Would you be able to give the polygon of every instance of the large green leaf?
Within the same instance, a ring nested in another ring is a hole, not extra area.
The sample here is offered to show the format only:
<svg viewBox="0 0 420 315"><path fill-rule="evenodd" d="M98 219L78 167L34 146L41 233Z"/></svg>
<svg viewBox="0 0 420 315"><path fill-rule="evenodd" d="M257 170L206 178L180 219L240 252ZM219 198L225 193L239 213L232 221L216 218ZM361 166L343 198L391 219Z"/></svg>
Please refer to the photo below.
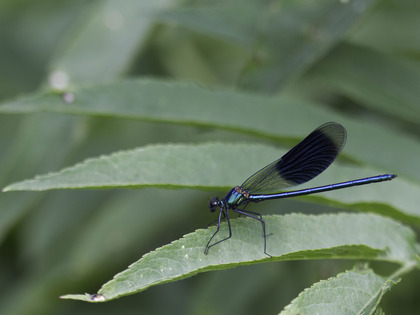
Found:
<svg viewBox="0 0 420 315"><path fill-rule="evenodd" d="M198 145L155 145L128 151L115 153L111 155L89 160L58 172L40 176L8 186L4 191L21 190L77 189L86 188L116 188L120 187L137 188L150 186L172 188L188 188L209 189L222 188L227 190L245 181L248 176L285 153L272 147L263 145L225 144L214 143ZM349 207L362 210L369 209L399 218L419 223L420 213L416 205L420 200L416 199L418 186L398 178L390 183L382 183L369 186L325 193L317 197L317 201L328 203L343 207ZM367 169L336 165L315 180L311 181L311 185L320 185L375 175L379 170ZM247 158L237 159L238 156L246 156ZM226 157L220 162L219 156ZM374 207L368 203L377 203Z"/></svg>
<svg viewBox="0 0 420 315"><path fill-rule="evenodd" d="M216 227L197 231L145 255L126 270L118 274L98 291L98 295L75 295L63 296L67 298L98 302L114 299L126 295L142 291L152 286L186 278L201 272L230 268L251 263L300 259L338 258L343 259L370 259L387 261L404 265L416 265L415 235L411 230L390 219L371 214L345 214L310 216L297 214L282 216L266 216L267 231L271 234L267 237L267 251L274 257L270 258L264 254L260 223L249 218L232 220L232 238L210 249L209 254L204 254L204 247ZM215 241L227 236L227 224L223 223Z"/></svg>
<svg viewBox="0 0 420 315"><path fill-rule="evenodd" d="M62 95L50 92L45 92L7 102L0 106L0 113L25 113L43 111L87 115L100 115L193 125L208 126L244 132L273 139L301 139L320 124L329 121L338 121L348 129L348 142L343 152L352 158L420 181L420 170L416 156L420 156L420 147L416 141L386 125L382 126L371 125L339 115L318 106L284 97L275 98L259 96L223 90L210 90L189 84L151 80L125 80L117 82L76 89L72 92L75 98L74 102L68 103L63 101Z"/></svg>
<svg viewBox="0 0 420 315"><path fill-rule="evenodd" d="M214 188L219 187L228 188L243 182L247 176L274 160L279 158L284 152L269 146L261 145L229 144L211 143L210 144L192 145L175 144L169 145L153 145L142 148L114 153L110 155L97 158L89 159L84 162L55 173L38 176L34 179L20 182L6 187L4 191L19 190L34 190L90 188L135 187L155 186L181 188ZM216 158L220 156L226 157L223 162ZM247 158L237 159L237 156L246 156Z"/></svg>

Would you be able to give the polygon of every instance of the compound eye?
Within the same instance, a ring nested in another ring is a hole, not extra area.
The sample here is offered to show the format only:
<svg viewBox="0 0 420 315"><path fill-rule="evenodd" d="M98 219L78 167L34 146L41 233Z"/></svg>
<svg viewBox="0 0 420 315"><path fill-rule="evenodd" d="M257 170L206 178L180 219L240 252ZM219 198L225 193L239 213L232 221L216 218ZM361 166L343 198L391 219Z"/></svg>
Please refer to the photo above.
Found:
<svg viewBox="0 0 420 315"><path fill-rule="evenodd" d="M215 212L217 209L219 205L219 199L216 197L214 198L209 202L209 206L210 212Z"/></svg>

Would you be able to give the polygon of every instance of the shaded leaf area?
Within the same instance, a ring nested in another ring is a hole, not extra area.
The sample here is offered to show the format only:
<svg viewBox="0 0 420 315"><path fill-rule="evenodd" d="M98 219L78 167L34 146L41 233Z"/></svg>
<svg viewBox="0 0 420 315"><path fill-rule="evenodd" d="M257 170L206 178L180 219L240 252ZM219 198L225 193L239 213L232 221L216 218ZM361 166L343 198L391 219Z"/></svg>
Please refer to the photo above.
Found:
<svg viewBox="0 0 420 315"><path fill-rule="evenodd" d="M352 159L386 169L398 174L420 181L420 170L416 156L420 156L420 147L417 142L404 134L387 126L377 126L350 119L319 107L314 104L294 100L287 97L265 97L223 90L209 90L190 84L139 79L141 80L127 80L77 89L73 91L75 99L71 104L64 102L61 94L44 92L1 104L0 113L23 113L43 111L87 115L100 115L193 125L207 126L244 132L272 139L285 140L295 139L296 142L321 124L331 120L344 124L348 132L348 140L344 152ZM310 129L297 127L297 121L300 126L311 126ZM238 120L238 113L242 115ZM399 152L406 152L402 156Z"/></svg>
<svg viewBox="0 0 420 315"><path fill-rule="evenodd" d="M269 10L266 1L251 1L231 0L229 1L212 1L211 4L204 1L195 1L191 4L186 4L181 7L160 11L157 16L161 22L169 24L176 24L207 34L216 38L235 43L249 48L254 43L257 36L257 23L258 17ZM242 10L237 10L239 5Z"/></svg>
<svg viewBox="0 0 420 315"><path fill-rule="evenodd" d="M362 104L369 104L369 109L379 110L391 116L417 124L420 120L420 91L418 82L420 81L420 63L404 61L374 50L347 43L340 45L335 49L323 60L318 63L308 74L308 78L316 82L322 82L324 87L346 96Z"/></svg>
<svg viewBox="0 0 420 315"><path fill-rule="evenodd" d="M27 219L20 225L19 242L19 266L25 266L26 276L14 281L7 282L0 296L0 314L45 314L49 307L63 305L57 297L71 291L86 290L87 285L96 287L112 275L140 257L141 253L145 253L190 231L192 227L204 227L211 221L205 202L209 194L186 190L178 191L165 191L157 189L146 189L138 191L123 190L105 191L96 190L86 191L57 191L50 194L37 208L27 215ZM2 279L10 277L10 268L5 268ZM153 303L148 307L152 311L156 307ZM13 197L18 200L18 196L12 192ZM64 308L71 307L64 302ZM39 303L39 301L48 301L48 303Z"/></svg>
<svg viewBox="0 0 420 315"><path fill-rule="evenodd" d="M108 81L125 72L131 60L145 44L153 19L152 12L170 5L169 1L140 2L128 0L118 2L108 1L93 2L84 7L79 3L68 1L58 5L48 1L35 5L29 2L19 4L20 8L12 6L3 11L1 22L21 20L16 24L5 24L2 30L17 30L17 39L11 36L7 42L2 41L6 54L2 54L3 65L7 65L1 75L1 94L9 93L18 86L18 90L29 84L38 86L46 71L38 65L50 61L48 68L50 74L57 71L64 72L71 83ZM30 174L47 171L53 167L62 167L77 150L82 142L86 140L87 131L90 127L86 120L47 114L42 115L36 114L29 117L23 117L19 120L10 116L2 119L1 125L5 128L3 134L7 136L2 141L2 150L0 154L0 165L1 185L10 180L17 180ZM8 231L46 196L24 193L18 198L13 194L0 196L0 241ZM46 153L50 148L54 148L52 155ZM98 58L98 46L101 50L101 58ZM54 49L56 55L51 59L51 53ZM50 84L54 84L54 78L50 76ZM41 73L34 74L35 70ZM61 49L55 50L59 45ZM33 83L36 77L37 83Z"/></svg>
<svg viewBox="0 0 420 315"><path fill-rule="evenodd" d="M371 269L365 268L360 269L355 268L328 279L315 284L311 287L306 289L283 310L280 314L286 315L297 314L371 314L377 309L379 303L383 296L396 283L374 273Z"/></svg>
<svg viewBox="0 0 420 315"><path fill-rule="evenodd" d="M155 23L155 16L158 11L172 5L175 1L168 0L146 1L121 0L117 2L108 0L95 2L86 7L87 11L79 23L79 27L73 29L62 42L65 49L58 50L51 63L50 68L51 75L59 71L59 77L50 76L50 84L60 89L69 85L84 83L107 81L123 74L129 67L131 62L141 50L145 48L148 35Z"/></svg>
<svg viewBox="0 0 420 315"><path fill-rule="evenodd" d="M285 152L269 146L261 145L229 144L212 143L197 145L153 145L129 151L118 152L111 155L89 160L58 172L40 176L10 185L4 191L26 190L74 189L91 188L138 188L152 186L170 188L185 188L208 189L223 188L227 190L244 182L251 174L272 161L282 156ZM417 205L420 201L417 197L418 185L408 182L401 178L397 178L392 181L344 190L328 192L315 196L305 197L311 200L346 208L378 212L414 223L420 224L420 214ZM302 187L322 185L375 175L380 172L377 170L335 165L321 175ZM246 156L246 159L237 159L237 156ZM223 163L218 157L224 156Z"/></svg>
<svg viewBox="0 0 420 315"><path fill-rule="evenodd" d="M69 116L60 116L58 117L53 114L36 114L28 117L24 117L18 122L10 116L8 119L13 123L17 125L16 133L11 133L7 132L7 137L11 140L9 145L2 147L2 151L0 154L0 184L4 185L12 180L17 180L32 175L36 174L35 168L38 172L45 172L52 167L63 167L65 161L69 153L80 145L80 140L73 131L73 127L83 127L83 121ZM17 194L0 194L0 244L8 232L18 222L35 206L46 196L43 194L37 194L29 193ZM53 154L45 154L52 147L61 148ZM6 117L2 117L1 124L7 124Z"/></svg>
<svg viewBox="0 0 420 315"><path fill-rule="evenodd" d="M248 59L244 62L242 74L239 78L239 85L248 89L267 92L274 92L282 88L284 84L302 73L325 54L372 5L378 1L371 0L359 0L346 3L329 0L322 0L315 3L300 0L281 4L274 1L229 1L217 2L211 5L198 1L193 5L160 13L160 17L165 21L179 24L215 37L227 40L246 47L250 52Z"/></svg>
<svg viewBox="0 0 420 315"><path fill-rule="evenodd" d="M420 3L416 0L407 0L396 3L391 0L381 0L375 8L376 9L370 11L352 30L350 40L363 46L372 47L396 55L405 56L411 59L415 60L416 52L420 50L420 43L417 33L412 31L420 28L420 21L418 18L418 12L420 8Z"/></svg>
<svg viewBox="0 0 420 315"><path fill-rule="evenodd" d="M305 1L298 1L302 4L298 10L294 1L292 5L283 5L274 6L261 20L260 26L261 34L257 38L254 48L254 59L247 64L244 72L239 81L240 86L248 89L272 93L278 91L287 83L303 73L337 43L362 14L378 1L372 0L358 0L345 3L332 0L321 1L321 2L312 3Z"/></svg>
<svg viewBox="0 0 420 315"><path fill-rule="evenodd" d="M77 299L94 302L101 302L142 291L152 286L189 277L201 272L230 268L252 263L300 259L338 258L343 259L369 259L393 262L403 265L416 264L415 235L410 229L390 219L371 214L343 214L312 216L297 214L281 216L265 216L267 228L270 235L267 241L267 250L274 258L268 258L263 251L263 239L260 233L261 226L259 222L248 218L244 219L232 220L232 238L210 249L209 254L204 254L204 247L216 227L205 230L199 230L145 255L126 270L118 274L94 295L69 295L62 298ZM221 231L217 236L216 241L223 238L227 232L227 224L222 224Z"/></svg>

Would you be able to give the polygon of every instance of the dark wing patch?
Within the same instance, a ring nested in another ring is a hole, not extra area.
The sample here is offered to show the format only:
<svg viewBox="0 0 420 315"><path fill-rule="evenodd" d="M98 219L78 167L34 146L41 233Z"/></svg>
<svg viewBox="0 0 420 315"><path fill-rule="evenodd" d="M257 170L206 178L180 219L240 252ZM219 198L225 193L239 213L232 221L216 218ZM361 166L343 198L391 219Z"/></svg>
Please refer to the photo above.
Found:
<svg viewBox="0 0 420 315"><path fill-rule="evenodd" d="M247 190L251 193L258 193L272 191L278 191L284 188L304 183L312 179L324 171L336 158L344 146L346 139L346 132L343 126L337 123L331 122L320 126L311 133L281 158L268 165L248 178L240 187Z"/></svg>

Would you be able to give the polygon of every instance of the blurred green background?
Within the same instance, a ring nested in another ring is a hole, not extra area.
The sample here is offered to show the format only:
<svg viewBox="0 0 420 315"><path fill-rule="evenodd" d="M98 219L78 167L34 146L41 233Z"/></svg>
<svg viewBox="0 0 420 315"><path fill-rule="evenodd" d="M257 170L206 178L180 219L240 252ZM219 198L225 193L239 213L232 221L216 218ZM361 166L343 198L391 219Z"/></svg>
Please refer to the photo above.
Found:
<svg viewBox="0 0 420 315"><path fill-rule="evenodd" d="M203 1L139 0L103 1L61 0L20 1L2 0L0 4L0 97L3 101L51 87L52 74L59 70L68 73L71 87L119 80L128 77L149 77L197 83L202 86L275 96L281 95L316 103L327 112L333 112L358 121L400 131L418 144L420 115L420 3L414 0L352 1ZM207 211L207 202L216 192L148 188L139 190L8 192L0 195L0 314L131 314L136 313L151 314L170 313L187 314L276 314L304 289L320 279L325 279L353 266L351 261L305 261L263 264L203 274L181 281L158 286L141 293L100 305L58 299L61 294L97 291L100 285L146 253L198 228L204 228L213 219ZM0 182L3 187L10 183L61 169L91 157L155 143L217 141L271 141L252 135L195 126L108 117L88 117L39 112L31 114L0 114ZM417 271L386 295L381 305L387 313L419 314L420 304L417 297L420 277ZM306 202L291 200L281 203L286 212L305 211ZM307 133L317 126L290 122ZM320 206L311 206L311 212L335 210ZM413 174L411 180L420 183L418 176ZM265 213L276 207L269 204Z"/></svg>

